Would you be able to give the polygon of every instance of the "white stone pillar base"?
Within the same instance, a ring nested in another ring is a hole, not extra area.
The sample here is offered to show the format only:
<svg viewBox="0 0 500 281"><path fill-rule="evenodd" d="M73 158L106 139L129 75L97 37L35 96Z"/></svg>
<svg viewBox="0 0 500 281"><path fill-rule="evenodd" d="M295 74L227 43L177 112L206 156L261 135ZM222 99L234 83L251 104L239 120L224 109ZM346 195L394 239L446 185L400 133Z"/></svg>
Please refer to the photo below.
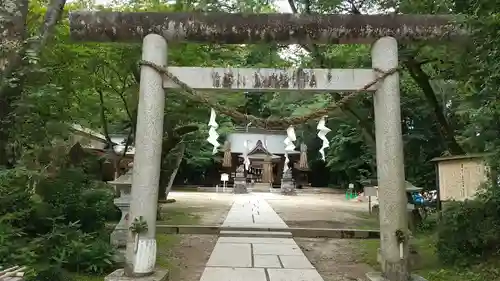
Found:
<svg viewBox="0 0 500 281"><path fill-rule="evenodd" d="M146 274L150 273L154 271L155 264L157 252L157 247L156 240L154 239L143 238L139 238L136 255L135 256L134 266L133 270L135 274L140 274L138 275Z"/></svg>
<svg viewBox="0 0 500 281"><path fill-rule="evenodd" d="M138 276L132 277L126 276L124 270L125 269L118 269L105 277L104 280L107 281L168 281L169 279L169 271L163 269L159 270L155 270L151 275L139 277Z"/></svg>
<svg viewBox="0 0 500 281"><path fill-rule="evenodd" d="M383 274L380 272L368 272L366 275L367 279L370 281L391 281L383 277ZM420 276L413 274L411 274L410 279L407 281L426 281L428 280Z"/></svg>

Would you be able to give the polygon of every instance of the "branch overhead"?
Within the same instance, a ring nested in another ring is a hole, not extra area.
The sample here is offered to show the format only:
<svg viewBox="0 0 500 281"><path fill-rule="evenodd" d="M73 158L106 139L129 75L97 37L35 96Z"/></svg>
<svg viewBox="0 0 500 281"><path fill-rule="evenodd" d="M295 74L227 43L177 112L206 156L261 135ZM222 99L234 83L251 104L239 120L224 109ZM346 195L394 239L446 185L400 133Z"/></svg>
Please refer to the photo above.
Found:
<svg viewBox="0 0 500 281"><path fill-rule="evenodd" d="M155 33L163 36L169 42L187 42L233 44L277 43L282 44L308 44L312 43L327 44L346 44L353 43L369 44L381 37L391 36L401 41L427 41L454 40L466 36L466 31L456 24L454 17L433 15L312 15L286 14L240 14L218 13L167 13L145 12L90 12L86 11L70 13L70 30L72 38L77 41L118 42L140 42L148 34Z"/></svg>

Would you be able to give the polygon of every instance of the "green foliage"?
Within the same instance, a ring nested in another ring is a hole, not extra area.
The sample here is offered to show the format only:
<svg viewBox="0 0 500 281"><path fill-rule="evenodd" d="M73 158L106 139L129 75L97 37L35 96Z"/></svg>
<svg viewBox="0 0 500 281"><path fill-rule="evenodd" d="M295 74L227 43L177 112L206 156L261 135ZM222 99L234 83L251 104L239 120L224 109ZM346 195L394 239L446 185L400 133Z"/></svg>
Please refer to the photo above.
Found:
<svg viewBox="0 0 500 281"><path fill-rule="evenodd" d="M488 162L492 171L497 171L500 166L500 133L497 124L500 117L499 96L498 88L500 84L500 59L499 39L500 17L498 13L499 2L471 1L461 1L457 7L458 11L467 15L465 23L471 32L471 41L462 51L463 60L456 63L456 76L462 78L457 84L457 90L460 94L455 111L457 117L465 121L463 133L464 143L472 150L491 153ZM492 185L487 187L476 199L463 202L457 202L445 209L439 229L439 239L437 243L440 258L445 262L450 264L475 262L493 257L498 257L500 250L500 238L498 234L500 230L500 197L496 175L492 173Z"/></svg>
<svg viewBox="0 0 500 281"><path fill-rule="evenodd" d="M44 204L44 208L50 210L50 217L62 217L64 223L79 221L81 230L87 233L98 231L104 229L105 221L111 219L114 209L113 199L114 195L113 191L104 184L97 181L92 180L80 170L75 168L63 169L56 177L49 177L44 179L37 184L37 193L41 198Z"/></svg>
<svg viewBox="0 0 500 281"><path fill-rule="evenodd" d="M330 148L328 151L328 166L332 172L335 171L344 173L350 181L358 181L369 177L369 176L374 174L374 163L373 154L365 152L370 150L368 149L364 141L363 137L356 128L346 124L341 124L338 128L337 133L331 139Z"/></svg>
<svg viewBox="0 0 500 281"><path fill-rule="evenodd" d="M418 231L411 240L411 244L417 250L419 258L417 263L412 269L412 273L416 274L423 277L427 280L436 281L472 281L497 280L499 275L498 268L498 260L483 260L479 263L467 266L452 266L444 264L440 261L438 251L436 247L436 240L438 239L434 232L424 231ZM374 268L381 266L377 260L377 252L380 247L380 240L361 240L359 244L361 255L361 260Z"/></svg>
<svg viewBox="0 0 500 281"><path fill-rule="evenodd" d="M416 227L418 227L418 231L423 233L427 233L435 231L438 224L439 214L436 212L430 214L429 215L422 219L421 223Z"/></svg>
<svg viewBox="0 0 500 281"><path fill-rule="evenodd" d="M0 171L0 263L5 265L22 264L28 265L32 270L30 275L33 280L70 280L65 271L83 272L93 274L102 274L112 269L114 265L113 260L114 250L110 243L104 224L109 215L115 212L111 193L105 186L97 184L91 180L80 170L73 168L61 170L57 175L43 176L20 169L4 170Z"/></svg>
<svg viewBox="0 0 500 281"><path fill-rule="evenodd" d="M449 203L442 215L442 220L439 222L437 248L439 257L445 264L458 264L475 262L483 260L500 254L500 237L498 234L500 231L500 196L485 201L481 197L477 199Z"/></svg>
<svg viewBox="0 0 500 281"><path fill-rule="evenodd" d="M33 260L33 255L30 250L35 246L28 243L25 237L26 223L32 216L34 212L34 208L32 198L32 194L28 186L32 184L31 176L29 172L18 170L1 170L0 173L0 263L4 263L8 259L13 263L26 260L29 261Z"/></svg>

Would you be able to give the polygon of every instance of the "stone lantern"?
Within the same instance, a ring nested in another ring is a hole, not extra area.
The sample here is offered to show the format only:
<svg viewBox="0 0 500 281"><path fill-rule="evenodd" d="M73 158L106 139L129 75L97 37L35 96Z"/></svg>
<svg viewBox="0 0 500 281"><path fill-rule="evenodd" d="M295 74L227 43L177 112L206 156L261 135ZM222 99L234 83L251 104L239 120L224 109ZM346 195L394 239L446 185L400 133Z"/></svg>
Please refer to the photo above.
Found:
<svg viewBox="0 0 500 281"><path fill-rule="evenodd" d="M121 218L119 222L113 231L110 236L111 240L111 244L117 247L121 253L125 251L127 241L129 212L131 200L131 193L132 179L133 171L132 164L130 162L128 171L113 181L107 183L114 186L117 193L119 193L119 197L114 199L114 204L120 209L121 213Z"/></svg>
<svg viewBox="0 0 500 281"><path fill-rule="evenodd" d="M296 195L295 183L292 176L292 172L290 168L289 168L285 170L284 169L281 181L281 193L284 195Z"/></svg>
<svg viewBox="0 0 500 281"><path fill-rule="evenodd" d="M236 175L234 179L234 182L233 193L240 194L248 193L246 178L244 174L244 166L242 163L236 170Z"/></svg>

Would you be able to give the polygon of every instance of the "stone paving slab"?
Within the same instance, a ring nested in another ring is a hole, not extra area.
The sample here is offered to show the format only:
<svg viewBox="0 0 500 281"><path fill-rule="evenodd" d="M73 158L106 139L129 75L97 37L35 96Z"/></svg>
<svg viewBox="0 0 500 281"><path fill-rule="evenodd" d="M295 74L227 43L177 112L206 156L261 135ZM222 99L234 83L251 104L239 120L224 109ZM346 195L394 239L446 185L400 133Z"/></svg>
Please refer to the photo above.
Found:
<svg viewBox="0 0 500 281"><path fill-rule="evenodd" d="M219 266L224 267L245 267L249 268L252 267L251 248L251 244L217 243L206 265L211 267L215 267Z"/></svg>
<svg viewBox="0 0 500 281"><path fill-rule="evenodd" d="M291 244L253 244L253 254L264 255L304 255L302 251L298 245L296 243L295 245Z"/></svg>
<svg viewBox="0 0 500 281"><path fill-rule="evenodd" d="M222 231L203 273L200 281L324 281L292 238L272 238L254 237L263 233L272 234L274 232L248 231L234 231L228 230ZM235 195L235 200L223 224L226 227L244 227L289 228L286 224L276 213L265 200L256 195ZM291 235L291 232L280 232L275 235Z"/></svg>
<svg viewBox="0 0 500 281"><path fill-rule="evenodd" d="M267 269L270 281L324 281L318 272L314 269Z"/></svg>
<svg viewBox="0 0 500 281"><path fill-rule="evenodd" d="M261 223L257 223L251 222L247 223L235 222L228 222L222 225L225 227L243 227L262 228L286 228L287 226L284 222L283 224L277 223L265 223L267 224Z"/></svg>
<svg viewBox="0 0 500 281"><path fill-rule="evenodd" d="M287 227L286 223L281 219L266 201L255 196L243 196L236 199L233 204L222 226L233 227Z"/></svg>
<svg viewBox="0 0 500 281"><path fill-rule="evenodd" d="M267 238L245 237L220 237L217 242L218 243L234 243L255 244L288 244L297 245L295 241L293 239L289 238Z"/></svg>
<svg viewBox="0 0 500 281"><path fill-rule="evenodd" d="M272 255L254 255L253 257L254 263L254 267L259 268L282 268L282 265L278 256Z"/></svg>
<svg viewBox="0 0 500 281"><path fill-rule="evenodd" d="M221 237L258 237L279 238L292 238L292 233L290 232L280 232L258 231L221 231L219 235Z"/></svg>
<svg viewBox="0 0 500 281"><path fill-rule="evenodd" d="M200 280L201 281L267 281L266 276L265 270L262 268L219 268L207 267L204 271Z"/></svg>
<svg viewBox="0 0 500 281"><path fill-rule="evenodd" d="M305 255L280 255L279 258L283 268L296 269L314 269L314 267L310 262Z"/></svg>

